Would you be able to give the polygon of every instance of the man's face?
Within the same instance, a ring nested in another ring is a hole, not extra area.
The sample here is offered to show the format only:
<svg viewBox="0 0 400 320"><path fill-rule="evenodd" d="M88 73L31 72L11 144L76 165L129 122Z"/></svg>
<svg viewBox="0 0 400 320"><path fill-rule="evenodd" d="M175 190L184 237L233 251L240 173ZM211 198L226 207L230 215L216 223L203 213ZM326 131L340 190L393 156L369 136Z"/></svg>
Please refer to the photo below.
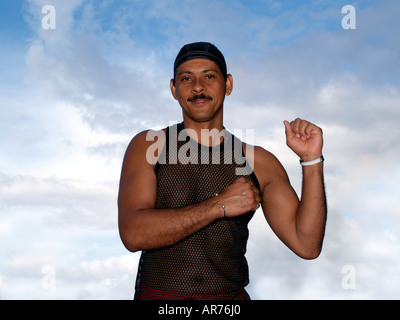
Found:
<svg viewBox="0 0 400 320"><path fill-rule="evenodd" d="M232 92L232 76L228 75L226 82L224 76L215 62L207 59L194 59L185 62L179 66L176 74L175 83L171 79L171 91L174 97L178 101L182 108L184 116L198 122L204 122L212 120L216 117L220 116L222 121L222 108L225 97Z"/></svg>

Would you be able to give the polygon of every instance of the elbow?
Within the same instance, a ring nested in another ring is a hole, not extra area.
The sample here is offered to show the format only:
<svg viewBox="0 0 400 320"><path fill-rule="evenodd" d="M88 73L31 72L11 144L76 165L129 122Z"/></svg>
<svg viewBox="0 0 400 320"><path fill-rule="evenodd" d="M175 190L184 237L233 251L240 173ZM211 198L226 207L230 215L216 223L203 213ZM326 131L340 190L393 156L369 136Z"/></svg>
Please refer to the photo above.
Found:
<svg viewBox="0 0 400 320"><path fill-rule="evenodd" d="M300 257L305 260L313 260L317 259L320 255L321 251L316 251L314 252L315 251L304 254L299 255L299 257Z"/></svg>
<svg viewBox="0 0 400 320"><path fill-rule="evenodd" d="M127 219L128 214L122 215L120 211L118 222L118 226L120 238L123 244L127 250L133 253L144 250L143 236L144 236L142 232L140 232L141 228L137 225L136 221L129 216L131 219Z"/></svg>
<svg viewBox="0 0 400 320"><path fill-rule="evenodd" d="M134 243L127 241L122 240L122 241L124 245L127 250L133 253L140 251L141 251L140 247Z"/></svg>
<svg viewBox="0 0 400 320"><path fill-rule="evenodd" d="M324 237L322 234L322 237L309 237L311 236L300 238L295 247L294 245L294 252L301 258L305 260L313 260L317 259L320 255L322 251Z"/></svg>
<svg viewBox="0 0 400 320"><path fill-rule="evenodd" d="M127 250L133 253L144 250L141 246L139 242L131 237L125 237L121 235L121 240L123 244Z"/></svg>
<svg viewBox="0 0 400 320"><path fill-rule="evenodd" d="M297 252L295 252L296 255L305 260L313 260L317 259L320 255L322 250L322 247L318 247L316 248L308 248L301 250L300 250Z"/></svg>
<svg viewBox="0 0 400 320"><path fill-rule="evenodd" d="M120 238L123 244L127 250L133 253L143 250L142 247L141 243L140 238L137 232L131 231L124 228L120 226L119 230Z"/></svg>

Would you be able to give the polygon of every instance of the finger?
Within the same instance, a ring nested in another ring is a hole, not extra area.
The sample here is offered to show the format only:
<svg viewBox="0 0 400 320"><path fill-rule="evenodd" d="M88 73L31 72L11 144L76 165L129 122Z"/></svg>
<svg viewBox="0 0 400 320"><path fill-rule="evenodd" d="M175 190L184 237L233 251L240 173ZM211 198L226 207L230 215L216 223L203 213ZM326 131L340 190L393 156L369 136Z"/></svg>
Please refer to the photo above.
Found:
<svg viewBox="0 0 400 320"><path fill-rule="evenodd" d="M300 127L302 120L300 118L296 118L291 124L291 125L293 129L293 133L294 131L295 136L299 138L300 136Z"/></svg>
<svg viewBox="0 0 400 320"><path fill-rule="evenodd" d="M314 129L317 127L311 123L308 123L308 124L305 129L305 133L307 138L310 138Z"/></svg>
<svg viewBox="0 0 400 320"><path fill-rule="evenodd" d="M283 123L284 123L285 129L285 133L287 137L293 137L295 135L293 131L293 129L291 123L289 123L289 122L285 120Z"/></svg>
<svg viewBox="0 0 400 320"><path fill-rule="evenodd" d="M247 186L246 191L248 191L252 193L248 195L251 195L255 200L258 197L260 197L260 192L259 190L252 181L246 179L248 186L247 184L246 188Z"/></svg>
<svg viewBox="0 0 400 320"><path fill-rule="evenodd" d="M253 192L257 198L258 197L260 196L260 192L259 189L254 186L253 188Z"/></svg>
<svg viewBox="0 0 400 320"><path fill-rule="evenodd" d="M312 135L322 133L322 130L317 126L312 123L308 122L308 123L305 129L305 134L308 140Z"/></svg>
<svg viewBox="0 0 400 320"><path fill-rule="evenodd" d="M309 125L311 124L308 121L302 120L299 125L299 134L302 140L305 140L310 137L310 133L311 129Z"/></svg>
<svg viewBox="0 0 400 320"><path fill-rule="evenodd" d="M286 120L283 121L286 131L289 132L293 131L292 130L291 124Z"/></svg>
<svg viewBox="0 0 400 320"><path fill-rule="evenodd" d="M248 180L246 178L242 177L239 178L233 181L231 185L235 185L235 184L239 185L242 184L246 184Z"/></svg>

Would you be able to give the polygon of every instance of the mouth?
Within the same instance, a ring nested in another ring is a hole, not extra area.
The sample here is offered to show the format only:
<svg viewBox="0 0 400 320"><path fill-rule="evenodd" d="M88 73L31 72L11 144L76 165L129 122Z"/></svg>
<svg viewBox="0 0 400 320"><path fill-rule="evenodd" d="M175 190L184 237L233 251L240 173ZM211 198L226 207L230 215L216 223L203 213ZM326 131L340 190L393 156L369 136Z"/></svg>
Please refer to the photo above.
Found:
<svg viewBox="0 0 400 320"><path fill-rule="evenodd" d="M212 98L210 97L208 97L202 94L203 95L196 95L188 99L189 102L192 102L196 104L200 104L204 103L208 101L212 101Z"/></svg>

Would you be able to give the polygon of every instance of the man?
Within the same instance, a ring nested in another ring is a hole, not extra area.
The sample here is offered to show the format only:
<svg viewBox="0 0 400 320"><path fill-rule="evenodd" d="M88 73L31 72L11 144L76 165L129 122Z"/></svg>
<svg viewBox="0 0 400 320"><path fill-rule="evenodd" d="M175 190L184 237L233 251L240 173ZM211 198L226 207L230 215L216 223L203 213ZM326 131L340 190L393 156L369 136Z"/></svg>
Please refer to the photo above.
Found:
<svg viewBox="0 0 400 320"><path fill-rule="evenodd" d="M226 62L221 52L213 44L200 42L186 45L179 52L174 65L174 78L170 81L171 92L182 108L183 122L157 132L149 130L135 136L128 147L122 168L118 203L119 207L119 226L121 238L127 249L133 252L142 250L136 283L135 299L250 299L245 289L249 281L247 262L245 256L248 233L247 225L260 203L266 219L274 232L291 250L304 259L314 259L318 257L322 247L326 218L326 203L323 178L322 129L307 121L299 119L290 122L284 121L287 144L299 157L303 169L303 187L300 201L291 186L285 170L276 158L266 150L243 143L223 128L223 100L233 91L233 76L227 73Z"/></svg>

